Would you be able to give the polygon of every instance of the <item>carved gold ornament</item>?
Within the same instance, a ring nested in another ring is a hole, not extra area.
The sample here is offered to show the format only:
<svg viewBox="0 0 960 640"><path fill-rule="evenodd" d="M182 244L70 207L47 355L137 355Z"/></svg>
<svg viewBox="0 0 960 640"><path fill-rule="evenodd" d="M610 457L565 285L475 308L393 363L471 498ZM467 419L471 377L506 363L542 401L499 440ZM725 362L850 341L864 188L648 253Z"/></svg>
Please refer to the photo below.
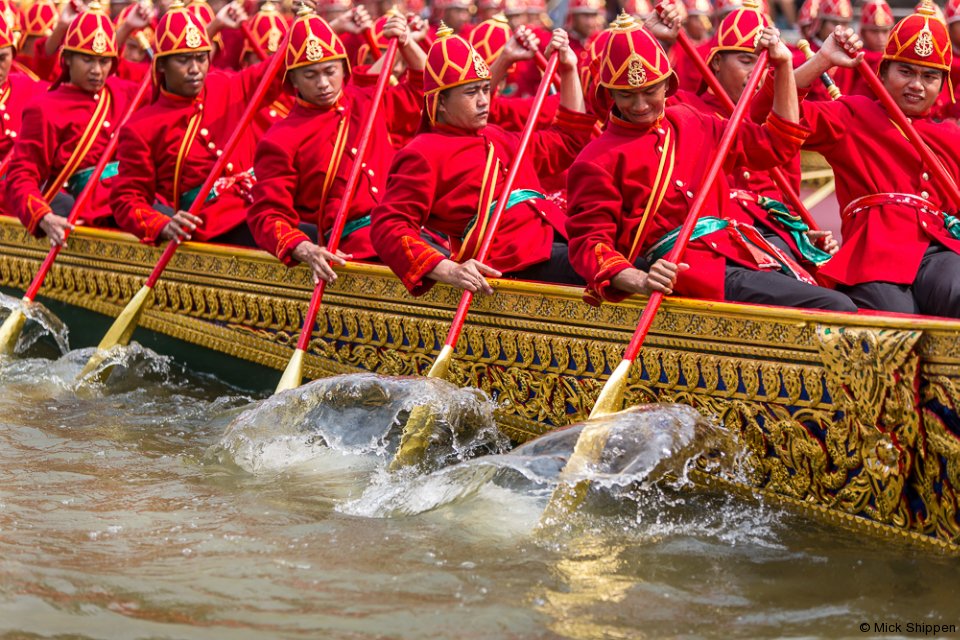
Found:
<svg viewBox="0 0 960 640"><path fill-rule="evenodd" d="M310 34L306 41L306 57L308 61L315 62L323 58L323 52L320 39L315 34Z"/></svg>
<svg viewBox="0 0 960 640"><path fill-rule="evenodd" d="M97 54L100 55L106 52L108 48L108 39L106 33L99 27L94 36L92 44L92 51Z"/></svg>
<svg viewBox="0 0 960 640"><path fill-rule="evenodd" d="M931 32L928 27L924 27L924 30L919 35L914 46L914 50L917 55L924 58L929 56L933 53L934 49L933 37Z"/></svg>
<svg viewBox="0 0 960 640"><path fill-rule="evenodd" d="M199 48L203 43L203 39L199 29L192 22L188 22L185 32L185 42L187 47L192 48Z"/></svg>
<svg viewBox="0 0 960 640"><path fill-rule="evenodd" d="M475 72L478 78L485 79L491 75L489 69L482 57L474 50L472 53L472 59Z"/></svg>
<svg viewBox="0 0 960 640"><path fill-rule="evenodd" d="M631 87L642 87L647 81L647 75L643 63L642 57L635 53L631 55L628 64L628 82Z"/></svg>
<svg viewBox="0 0 960 640"><path fill-rule="evenodd" d="M268 33L267 40L267 50L271 53L275 53L279 47L281 36L280 30L272 26Z"/></svg>

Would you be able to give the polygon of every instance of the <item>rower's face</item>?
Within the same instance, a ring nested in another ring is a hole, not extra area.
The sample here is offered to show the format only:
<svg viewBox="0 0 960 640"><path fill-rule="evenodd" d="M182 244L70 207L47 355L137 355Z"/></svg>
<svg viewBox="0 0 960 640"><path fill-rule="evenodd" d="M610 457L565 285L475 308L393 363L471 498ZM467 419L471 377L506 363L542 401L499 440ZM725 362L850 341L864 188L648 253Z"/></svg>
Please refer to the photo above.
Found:
<svg viewBox="0 0 960 640"><path fill-rule="evenodd" d="M870 51L884 51L887 40L891 31L891 28L886 27L862 26L860 33L864 45L864 49Z"/></svg>
<svg viewBox="0 0 960 640"><path fill-rule="evenodd" d="M134 38L130 38L123 44L123 52L122 54L124 59L131 62L142 62L146 60L147 56L146 52Z"/></svg>
<svg viewBox="0 0 960 640"><path fill-rule="evenodd" d="M343 60L333 60L331 61L321 62L291 70L289 74L291 82L303 100L315 106L330 108L335 105L342 91L345 76Z"/></svg>
<svg viewBox="0 0 960 640"><path fill-rule="evenodd" d="M164 75L164 82L166 90L176 95L190 98L198 96L202 91L206 76L209 71L210 59L209 53L204 52L171 55L161 58L159 67Z"/></svg>
<svg viewBox="0 0 960 640"><path fill-rule="evenodd" d="M453 29L455 33L459 33L460 29L470 21L470 13L468 9L460 7L452 7L445 10L443 14L443 21L449 28Z"/></svg>
<svg viewBox="0 0 960 640"><path fill-rule="evenodd" d="M722 87L731 100L735 103L740 99L745 85L756 64L758 56L748 52L721 52L715 56L711 62L712 69Z"/></svg>
<svg viewBox="0 0 960 640"><path fill-rule="evenodd" d="M601 29L602 22L598 13L580 13L571 15L571 29L585 38L592 36Z"/></svg>
<svg viewBox="0 0 960 640"><path fill-rule="evenodd" d="M663 113L665 104L667 84L664 80L654 85L637 89L625 90L610 90L616 107L623 119L630 123L645 126L653 126Z"/></svg>
<svg viewBox="0 0 960 640"><path fill-rule="evenodd" d="M439 99L437 109L437 121L443 124L472 131L478 130L486 126L488 121L491 91L490 81L479 81L448 89L442 92Z"/></svg>
<svg viewBox="0 0 960 640"><path fill-rule="evenodd" d="M684 23L684 27L690 37L695 41L701 41L707 39L710 35L713 26L708 16L700 14L689 16Z"/></svg>
<svg viewBox="0 0 960 640"><path fill-rule="evenodd" d="M950 39L952 44L954 48L960 48L960 21L953 21L948 26Z"/></svg>
<svg viewBox="0 0 960 640"><path fill-rule="evenodd" d="M0 86L4 85L8 79L13 60L13 52L12 47L0 48Z"/></svg>
<svg viewBox="0 0 960 640"><path fill-rule="evenodd" d="M826 40L834 31L837 26L843 26L845 27L849 25L849 20L839 20L826 18L820 19L820 28L816 35L817 39L822 42Z"/></svg>
<svg viewBox="0 0 960 640"><path fill-rule="evenodd" d="M912 117L926 115L933 106L940 92L944 79L944 72L923 66L897 62L892 62L884 67L881 78L885 87L898 105L905 114Z"/></svg>
<svg viewBox="0 0 960 640"><path fill-rule="evenodd" d="M67 66L70 83L87 92L94 93L102 89L108 77L112 67L113 59L108 57L83 54L71 52L63 55Z"/></svg>

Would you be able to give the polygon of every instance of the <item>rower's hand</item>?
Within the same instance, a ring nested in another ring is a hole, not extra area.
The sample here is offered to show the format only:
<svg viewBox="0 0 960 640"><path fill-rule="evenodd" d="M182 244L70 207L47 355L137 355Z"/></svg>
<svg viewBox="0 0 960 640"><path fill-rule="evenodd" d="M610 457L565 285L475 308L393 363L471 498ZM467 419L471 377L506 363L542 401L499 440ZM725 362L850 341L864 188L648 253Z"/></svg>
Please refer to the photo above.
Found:
<svg viewBox="0 0 960 640"><path fill-rule="evenodd" d="M819 51L814 55L829 62L830 67L838 66L843 67L855 67L865 55L862 50L863 44L858 34L851 27L837 26L831 34L827 37Z"/></svg>
<svg viewBox="0 0 960 640"><path fill-rule="evenodd" d="M524 26L519 26L505 46L501 56L510 64L519 60L528 59L532 59L539 48L539 40L533 31Z"/></svg>
<svg viewBox="0 0 960 640"><path fill-rule="evenodd" d="M561 72L576 72L578 60L576 55L569 44L569 35L564 29L556 29L551 33L551 38L544 55L549 59L553 52L559 52L559 57L558 66Z"/></svg>
<svg viewBox="0 0 960 640"><path fill-rule="evenodd" d="M422 41L427 36L429 28L428 22L418 15L411 13L407 14L408 27L413 41L418 42Z"/></svg>
<svg viewBox="0 0 960 640"><path fill-rule="evenodd" d="M214 27L212 32L216 33L225 28L232 29L239 29L240 23L250 18L239 1L234 0L221 8L217 13L211 27ZM208 33L210 32L210 28L208 28Z"/></svg>
<svg viewBox="0 0 960 640"><path fill-rule="evenodd" d="M410 40L410 31L407 24L407 20L404 15L394 14L389 16L384 26L383 35L386 38L397 38L399 46L405 46Z"/></svg>
<svg viewBox="0 0 960 640"><path fill-rule="evenodd" d="M178 243L191 239L193 233L202 222L201 218L186 211L181 210L176 213L164 227L160 232L160 236L163 240L174 241Z"/></svg>
<svg viewBox="0 0 960 640"><path fill-rule="evenodd" d="M347 32L357 34L361 33L367 29L372 29L374 26L374 21L364 6L362 5L356 7L351 11L345 15L349 18L346 27Z"/></svg>
<svg viewBox="0 0 960 640"><path fill-rule="evenodd" d="M793 58L793 54L781 39L779 30L773 26L768 26L761 31L756 50L759 51L765 49L768 51L768 57L770 64L777 68L788 64L792 70Z"/></svg>
<svg viewBox="0 0 960 640"><path fill-rule="evenodd" d="M489 295L495 292L484 276L495 277L501 277L502 273L474 259L470 259L461 264L449 259L443 259L426 277L475 293L479 292Z"/></svg>
<svg viewBox="0 0 960 640"><path fill-rule="evenodd" d="M152 5L147 5L143 3L139 3L134 10L129 13L125 21L134 30L142 30L150 25L156 14L156 12Z"/></svg>
<svg viewBox="0 0 960 640"><path fill-rule="evenodd" d="M76 17L87 10L86 2L82 0L71 0L65 3L61 11L60 20L66 24L70 24Z"/></svg>
<svg viewBox="0 0 960 640"><path fill-rule="evenodd" d="M806 234L813 244L832 256L836 254L840 247L837 241L831 231L823 230L811 230L806 232Z"/></svg>
<svg viewBox="0 0 960 640"><path fill-rule="evenodd" d="M318 285L321 280L328 283L334 282L338 276L331 265L344 266L347 260L352 258L352 254L347 254L337 250L335 254L324 247L309 242L303 241L293 251L292 256L300 262L308 265L312 269L314 285Z"/></svg>
<svg viewBox="0 0 960 640"><path fill-rule="evenodd" d="M655 262L648 273L636 268L628 268L615 275L612 280L612 284L617 288L627 292L648 295L655 291L668 295L672 293L678 275L689 268L689 264L683 263L677 264L661 259Z"/></svg>
<svg viewBox="0 0 960 640"><path fill-rule="evenodd" d="M39 225L48 238L51 246L66 246L66 235L68 231L72 232L75 228L75 225L68 222L67 219L51 212L41 218Z"/></svg>
<svg viewBox="0 0 960 640"><path fill-rule="evenodd" d="M644 26L661 42L670 43L676 41L680 29L682 25L682 17L678 8L672 0L665 0L656 5L655 10L648 16L644 22Z"/></svg>

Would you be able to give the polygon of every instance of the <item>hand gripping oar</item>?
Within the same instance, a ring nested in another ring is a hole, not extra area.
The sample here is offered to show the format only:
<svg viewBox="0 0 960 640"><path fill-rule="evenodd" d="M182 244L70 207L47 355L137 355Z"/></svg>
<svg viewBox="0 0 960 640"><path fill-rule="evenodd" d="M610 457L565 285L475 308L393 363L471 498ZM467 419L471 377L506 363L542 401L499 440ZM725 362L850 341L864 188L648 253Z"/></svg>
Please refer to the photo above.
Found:
<svg viewBox="0 0 960 640"><path fill-rule="evenodd" d="M94 191L106 166L111 160L119 140L119 135L114 135L108 142L85 186L77 197L67 218L67 223L74 224ZM15 309L0 327L0 354L12 355L26 318L22 309ZM44 261L32 280L23 298L24 305L34 301L62 246L56 244L49 251ZM116 131L122 127L135 111L146 96L151 84L149 73L143 80L122 118ZM71 231L67 228L64 234L64 241L70 235ZM6 167L5 163L0 170L1 176Z"/></svg>
<svg viewBox="0 0 960 640"><path fill-rule="evenodd" d="M545 57L538 49L534 54L535 61L542 74L547 77L550 77L550 81L553 88L559 91L560 87L560 79L554 74L547 76L545 71L547 66L547 61Z"/></svg>
<svg viewBox="0 0 960 640"><path fill-rule="evenodd" d="M394 38L389 43L383 66L380 72L371 103L371 107L357 146L354 162L346 184L344 196L335 217L326 248L333 253L337 251L346 222L349 209L360 175L372 131L383 95L388 81L391 76L398 47L398 40ZM315 288L305 317L296 349L287 366L277 387L276 392L294 389L302 383L304 358L307 351L325 291L326 281L321 279Z"/></svg>
<svg viewBox="0 0 960 640"><path fill-rule="evenodd" d="M831 99L836 100L842 96L840 89L836 85L832 77L825 71L820 76L820 80L830 95ZM804 39L800 39L797 43L797 46L808 60L812 58L814 54L808 41Z"/></svg>
<svg viewBox="0 0 960 640"><path fill-rule="evenodd" d="M548 62L522 133L519 145L494 210L488 222L488 228L475 257L481 263L485 262L511 193L550 84L550 80L558 65L560 52L555 52ZM429 409L421 404L412 411L406 423L398 450L390 466L391 470L418 462L426 450L430 430ZM473 292L464 289L443 347L426 376L433 378L446 378L454 351L467 317L473 297Z"/></svg>
<svg viewBox="0 0 960 640"><path fill-rule="evenodd" d="M891 118L919 154L924 164L928 168L949 197L955 207L960 206L960 190L953 178L949 175L919 134L908 117L902 112L872 68L861 61L857 66L857 70L883 105Z"/></svg>
<svg viewBox="0 0 960 640"><path fill-rule="evenodd" d="M684 31L680 30L678 34L678 43L697 68L710 89L721 103L728 113L732 113L735 107L733 102L724 90L717 79L693 45ZM817 230L818 226L785 175L778 166L769 171L776 185L809 229Z"/></svg>
<svg viewBox="0 0 960 640"><path fill-rule="evenodd" d="M105 358L108 351L115 346L128 344L143 312L154 286L173 257L181 243L175 240L169 242L158 262L141 288L128 303L107 332L81 373L81 379L97 368ZM202 184L196 197L188 210L191 214L198 215L212 188L224 170L232 153L239 143L247 126L259 109L263 97L269 88L284 60L284 55L274 55L270 59L260 82L239 121L206 179ZM286 50L286 38L278 51Z"/></svg>
<svg viewBox="0 0 960 640"><path fill-rule="evenodd" d="M756 65L728 122L712 161L684 222L674 245L666 259L670 262L679 263L715 180L722 170L724 163L766 66L768 53L765 49L759 55ZM583 428L572 453L561 473L561 481L553 493L541 520L541 524L576 509L586 497L590 480L582 479L572 485L562 479L583 472L589 465L600 460L609 435L608 429L601 425L587 424ZM591 419L617 412L622 409L624 392L630 370L642 346L664 297L661 292L655 291L650 296L643 310L632 338L626 349L622 360L614 370L601 390L599 397L590 414Z"/></svg>

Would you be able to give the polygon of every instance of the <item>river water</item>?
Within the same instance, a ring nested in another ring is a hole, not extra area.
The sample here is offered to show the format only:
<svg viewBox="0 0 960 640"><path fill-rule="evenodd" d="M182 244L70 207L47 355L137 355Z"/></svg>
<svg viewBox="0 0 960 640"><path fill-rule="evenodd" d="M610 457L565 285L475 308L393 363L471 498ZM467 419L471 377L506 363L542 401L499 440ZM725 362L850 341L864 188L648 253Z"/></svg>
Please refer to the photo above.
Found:
<svg viewBox="0 0 960 640"><path fill-rule="evenodd" d="M419 381L394 381L365 376L324 380L269 400L269 392L237 389L142 348L132 348L105 382L75 382L90 349L58 354L47 339L0 365L0 638L527 638L754 637L890 637L873 624L900 623L903 636L915 637L906 624L960 625L957 560L856 535L764 504L692 488L682 477L688 459L717 432L678 406L635 412L621 425L617 454L584 510L543 530L538 526L564 446L569 453L576 430L510 454L489 428L491 404L477 393ZM455 435L436 444L427 469L386 472L404 411L424 400L432 402ZM612 481L618 474L639 482ZM948 628L940 637L960 637Z"/></svg>

